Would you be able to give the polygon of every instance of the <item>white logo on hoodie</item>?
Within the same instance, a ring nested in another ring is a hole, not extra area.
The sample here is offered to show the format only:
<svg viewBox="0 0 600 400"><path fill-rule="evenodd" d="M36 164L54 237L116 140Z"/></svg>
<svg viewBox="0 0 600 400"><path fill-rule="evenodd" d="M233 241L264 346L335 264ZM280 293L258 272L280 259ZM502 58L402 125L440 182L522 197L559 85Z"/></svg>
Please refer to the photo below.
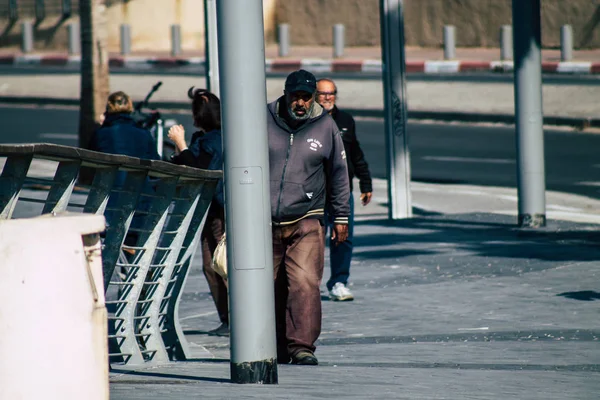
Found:
<svg viewBox="0 0 600 400"><path fill-rule="evenodd" d="M317 140L313 138L306 139L309 144L310 151L311 150L316 152L319 148L323 147L319 140Z"/></svg>

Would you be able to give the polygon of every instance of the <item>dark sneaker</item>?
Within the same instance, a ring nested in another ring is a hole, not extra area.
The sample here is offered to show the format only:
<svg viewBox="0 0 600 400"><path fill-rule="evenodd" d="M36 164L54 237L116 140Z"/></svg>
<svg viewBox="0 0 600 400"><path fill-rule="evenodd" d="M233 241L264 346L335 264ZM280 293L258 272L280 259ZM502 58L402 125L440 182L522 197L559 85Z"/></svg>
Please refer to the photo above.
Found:
<svg viewBox="0 0 600 400"><path fill-rule="evenodd" d="M213 330L209 331L208 330L208 335L211 336L218 336L229 337L230 333L229 327L227 323L222 323L219 327Z"/></svg>
<svg viewBox="0 0 600 400"><path fill-rule="evenodd" d="M292 364L301 365L318 365L318 360L311 351L301 351L296 354L292 356Z"/></svg>

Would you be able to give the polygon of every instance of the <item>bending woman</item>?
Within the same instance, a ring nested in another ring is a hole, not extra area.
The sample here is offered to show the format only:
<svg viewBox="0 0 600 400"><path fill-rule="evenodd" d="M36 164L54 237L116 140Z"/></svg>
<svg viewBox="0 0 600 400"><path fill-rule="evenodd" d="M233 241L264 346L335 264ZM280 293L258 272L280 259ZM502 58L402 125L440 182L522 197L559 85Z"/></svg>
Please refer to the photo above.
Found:
<svg viewBox="0 0 600 400"><path fill-rule="evenodd" d="M221 128L220 100L212 93L203 89L195 89L191 87L187 94L192 100L192 110L194 125L200 130L193 134L189 147L186 142L184 129L182 125L173 126L169 131L168 136L175 144L176 152L172 159L174 163L203 169L216 170L221 170L223 162ZM203 259L203 271L208 283L221 323L219 327L209 332L210 335L229 336L228 299L226 281L214 271L211 264L214 252L225 230L223 184L220 179L212 200L201 235Z"/></svg>

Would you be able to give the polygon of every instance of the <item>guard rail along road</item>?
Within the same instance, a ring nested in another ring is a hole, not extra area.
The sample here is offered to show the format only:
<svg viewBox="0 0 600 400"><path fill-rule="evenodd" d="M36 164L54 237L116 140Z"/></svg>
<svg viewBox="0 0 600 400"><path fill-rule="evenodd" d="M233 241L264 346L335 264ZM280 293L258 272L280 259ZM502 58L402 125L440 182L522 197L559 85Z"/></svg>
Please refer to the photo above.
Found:
<svg viewBox="0 0 600 400"><path fill-rule="evenodd" d="M102 256L104 283L108 313L109 359L112 364L135 365L189 359L189 348L178 321L178 304L201 232L200 227L222 171L208 171L157 161L144 160L125 156L105 154L72 147L48 144L25 144L21 145L0 145L0 167L3 163L0 179L0 220L32 217L42 214L73 212L103 215L107 218L107 230L102 236ZM80 178L86 170L93 176L86 185ZM64 326L64 339L68 339L70 327ZM126 237L137 239L124 244Z"/></svg>

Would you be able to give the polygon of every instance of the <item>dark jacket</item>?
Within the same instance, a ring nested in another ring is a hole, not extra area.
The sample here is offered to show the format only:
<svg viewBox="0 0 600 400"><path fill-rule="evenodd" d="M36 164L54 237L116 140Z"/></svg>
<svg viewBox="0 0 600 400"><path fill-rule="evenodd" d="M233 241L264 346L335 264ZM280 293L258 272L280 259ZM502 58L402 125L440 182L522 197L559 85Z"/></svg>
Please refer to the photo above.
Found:
<svg viewBox="0 0 600 400"><path fill-rule="evenodd" d="M128 114L108 114L104 122L100 128L96 130L91 140L89 148L91 150L112 154L125 155L140 158L158 160L160 159L156 149L156 143L150 132L142 128L138 127L132 117Z"/></svg>
<svg viewBox="0 0 600 400"><path fill-rule="evenodd" d="M207 132L195 132L192 137L189 148L172 158L172 161L177 164L189 166L202 169L215 170L222 170L223 166L223 160L222 139L220 130L214 130ZM224 206L223 180L221 178L218 183L213 198L219 205Z"/></svg>
<svg viewBox="0 0 600 400"><path fill-rule="evenodd" d="M352 191L352 179L355 175L359 180L360 193L372 192L372 181L368 166L356 135L354 118L349 114L338 109L337 106L334 106L331 115L339 129L347 156L348 170L350 181L350 187Z"/></svg>
<svg viewBox="0 0 600 400"><path fill-rule="evenodd" d="M156 147L156 143L149 131L138 127L131 116L124 114L108 114L102 126L95 131L90 142L89 149L105 153L123 155L145 159L160 160ZM119 212L114 209L120 207L120 195L117 191L110 197L105 215L107 224L111 225ZM131 223L130 228L138 229L143 227L145 218L142 214L136 213ZM119 171L115 179L114 187L124 187L127 172ZM148 211L151 203L147 196L143 196L137 206L138 211ZM129 245L135 245L137 241L137 234L130 229L124 242ZM153 194L153 190L150 180L146 178L146 183L143 189L145 195Z"/></svg>
<svg viewBox="0 0 600 400"><path fill-rule="evenodd" d="M316 103L308 120L296 129L292 129L280 115L288 111L283 97L268 105L267 119L270 172L271 213L273 225L291 224L305 218L323 218L327 194L329 193L329 206L332 211L335 223L348 223L350 194L347 167L342 141L336 125L332 118Z"/></svg>

